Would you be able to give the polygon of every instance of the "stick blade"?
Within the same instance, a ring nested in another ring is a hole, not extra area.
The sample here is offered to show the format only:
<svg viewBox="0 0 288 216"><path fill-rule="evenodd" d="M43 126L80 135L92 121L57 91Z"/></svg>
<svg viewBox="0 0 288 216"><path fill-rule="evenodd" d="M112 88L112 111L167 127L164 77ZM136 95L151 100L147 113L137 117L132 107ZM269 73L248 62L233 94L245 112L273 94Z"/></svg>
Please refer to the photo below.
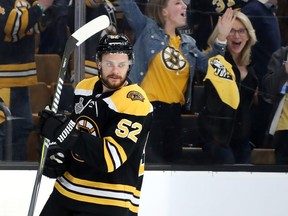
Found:
<svg viewBox="0 0 288 216"><path fill-rule="evenodd" d="M110 21L107 15L102 15L92 20L80 28L75 32L71 35L78 41L76 44L76 46L78 46L93 35L103 30L109 26L110 25Z"/></svg>

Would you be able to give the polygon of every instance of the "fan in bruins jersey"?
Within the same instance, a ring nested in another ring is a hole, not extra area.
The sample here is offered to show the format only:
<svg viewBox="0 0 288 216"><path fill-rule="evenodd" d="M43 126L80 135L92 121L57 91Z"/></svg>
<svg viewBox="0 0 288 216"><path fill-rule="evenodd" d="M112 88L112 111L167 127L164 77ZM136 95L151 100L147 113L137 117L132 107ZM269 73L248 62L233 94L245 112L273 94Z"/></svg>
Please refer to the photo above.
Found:
<svg viewBox="0 0 288 216"><path fill-rule="evenodd" d="M52 144L48 147L48 156L45 162L44 175L56 179L54 189L40 215L59 216L77 215L136 216L138 212L141 188L144 170L144 150L150 127L153 109L144 91L136 84L131 84L127 78L133 59L132 47L126 36L122 34L116 35L109 34L102 37L97 48L96 59L99 71L99 76L83 80L76 86L74 94L75 98L74 111L69 117L61 114L55 114L48 110L42 110L41 115L41 134L50 140Z"/></svg>
<svg viewBox="0 0 288 216"><path fill-rule="evenodd" d="M42 18L45 14L45 11L52 6L54 0L1 0L0 3L0 96L3 100L5 105L11 110L11 115L16 117L20 120L14 121L12 127L13 133L11 146L13 151L12 160L23 161L27 160L27 142L29 134L32 128L32 116L28 86L32 85L37 83L37 79L35 59L35 35L40 33L43 28ZM4 115L0 110L0 160L4 159L5 145L8 137L5 137L6 131L6 124Z"/></svg>

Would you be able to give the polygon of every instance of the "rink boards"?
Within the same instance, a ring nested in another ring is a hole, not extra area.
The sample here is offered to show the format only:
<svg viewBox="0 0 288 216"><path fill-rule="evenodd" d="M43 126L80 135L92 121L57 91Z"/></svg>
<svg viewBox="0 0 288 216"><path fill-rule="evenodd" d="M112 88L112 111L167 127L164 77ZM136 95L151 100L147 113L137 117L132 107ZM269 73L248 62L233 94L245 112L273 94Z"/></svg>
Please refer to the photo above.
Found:
<svg viewBox="0 0 288 216"><path fill-rule="evenodd" d="M139 216L232 216L256 216L254 215L269 216L274 215L283 216L288 214L288 176L286 172L281 171L271 172L247 171L219 170L214 171L194 169L186 169L171 170L164 166L162 171L159 165L156 169L148 168L145 173L141 199ZM9 168L0 169L0 216L23 216L27 215L34 182L36 174L36 170L32 168L24 169L9 169ZM43 177L42 180L35 212L35 215L38 215L53 187L54 180Z"/></svg>

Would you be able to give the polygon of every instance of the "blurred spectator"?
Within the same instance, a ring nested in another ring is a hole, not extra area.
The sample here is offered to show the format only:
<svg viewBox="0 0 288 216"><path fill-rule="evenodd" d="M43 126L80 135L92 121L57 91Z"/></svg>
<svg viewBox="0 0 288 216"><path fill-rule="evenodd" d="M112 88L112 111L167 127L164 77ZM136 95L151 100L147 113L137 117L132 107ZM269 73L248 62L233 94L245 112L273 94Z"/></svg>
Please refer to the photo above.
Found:
<svg viewBox="0 0 288 216"><path fill-rule="evenodd" d="M68 38L70 33L71 35L74 31L75 25L75 1L67 0L58 0L46 13L45 20L47 25L45 31L41 33L41 36L39 48L39 53L44 54L58 54L62 57L63 52ZM94 76L98 74L97 67L95 61L95 51L100 39L104 34L112 32L112 33L116 33L117 22L116 19L115 8L112 3L108 0L101 0L93 1L85 0L86 8L86 18L85 23L86 23L101 15L107 15L110 19L111 25L106 29L96 34L88 39L85 43L85 78L89 77ZM70 65L69 71L66 78L67 82L71 81L70 76L71 69L74 65Z"/></svg>
<svg viewBox="0 0 288 216"><path fill-rule="evenodd" d="M35 54L57 54L62 58L66 44L68 38L70 34L70 31L68 26L69 12L71 5L69 7L70 0L58 0L45 12L45 16L43 18L43 25L45 25L45 30L40 33L39 38L39 42L38 49ZM72 66L70 62L67 67L67 71L65 75L65 80L66 84L71 82L71 70ZM63 107L68 107L67 102L63 103L63 96L60 101L60 110ZM72 96L73 91L69 94ZM69 60L71 62L72 55ZM66 91L66 88L63 90Z"/></svg>
<svg viewBox="0 0 288 216"><path fill-rule="evenodd" d="M119 10L118 13L118 17L122 17L119 19L118 18L118 23L117 28L119 32L122 32L127 35L132 43L133 45L135 42L135 35L133 30L130 26L126 18L121 10ZM144 15L145 11L148 0L135 0L135 1L138 6L140 10Z"/></svg>
<svg viewBox="0 0 288 216"><path fill-rule="evenodd" d="M252 147L249 142L250 130L251 129L250 120L251 116L250 109L256 96L257 80L250 58L251 54L251 48L256 42L256 38L255 31L248 17L239 11L233 11L236 19L232 26L230 33L227 38L227 50L225 54L225 58L231 65L232 72L227 65L226 77L220 72L216 74L212 69L212 80L210 77L206 78L205 84L206 104L200 115L200 125L203 141L203 149L210 157L213 163L239 163L241 164L250 163L250 159ZM229 91L229 96L234 99L239 93L240 99L239 106L234 108L229 104L223 102L222 97L223 92L219 91L219 84L225 86L225 91ZM208 43L209 47L206 51L208 54L211 50L215 38L218 33L217 27L209 38ZM229 83L235 81L235 92L228 90Z"/></svg>
<svg viewBox="0 0 288 216"><path fill-rule="evenodd" d="M58 0L45 12L45 16L44 20L45 24L45 30L40 33L39 54L57 54L62 57L64 50L69 34L68 24L69 4L70 0Z"/></svg>
<svg viewBox="0 0 288 216"><path fill-rule="evenodd" d="M94 1L86 0L86 23L101 15L106 15L109 17L110 21L110 26L106 29L94 35L85 41L85 77L88 78L94 76L98 74L97 66L95 60L95 51L99 43L100 38L104 35L108 33L116 33L117 31L117 23L116 16L115 11L116 13L116 9L113 5L109 0L98 0ZM75 32L74 31L74 19L75 3L73 0L73 4L70 10L69 21L71 22L67 25L69 25L71 33Z"/></svg>
<svg viewBox="0 0 288 216"><path fill-rule="evenodd" d="M267 100L263 97L262 78L267 72L267 65L271 57L272 53L279 49L281 45L281 39L279 27L279 23L275 13L277 6L277 0L253 0L244 6L241 11L249 17L256 32L257 41L258 41L252 49L252 60L255 67L255 72L258 78L259 82L259 97L258 104L252 108L252 131L251 140L253 144L257 147L266 147L270 146L269 141L269 137L266 132L268 127L269 121L269 117L271 114L272 108L271 101Z"/></svg>
<svg viewBox="0 0 288 216"><path fill-rule="evenodd" d="M26 160L26 151L27 139L31 129L32 129L32 115L29 97L28 86L37 83L36 71L36 67L34 59L35 45L34 34L39 33L41 27L39 22L42 18L45 11L53 4L53 0L40 0L36 1L18 0L1 0L0 5L0 88L3 93L5 89L6 95L0 92L0 97L3 98L5 103L10 109L12 116L19 118L18 120L13 120L13 135L12 139L13 151L13 160ZM3 156L5 140L5 135L4 131L5 127L5 122L0 125L0 160L2 160Z"/></svg>
<svg viewBox="0 0 288 216"><path fill-rule="evenodd" d="M129 24L134 31L136 40L134 44L135 60L130 73L130 77L132 81L138 83L145 91L154 108L154 117L151 130L147 144L146 153L148 162L171 162L179 159L182 151L181 124L181 115L182 105L190 110L191 102L191 90L195 67L202 71L206 71L208 57L203 54L196 46L195 40L188 35L179 33L178 28L182 27L186 25L187 2L180 0L153 0L149 1L146 7L147 17L143 14L137 5L134 0L119 0L120 8L123 12ZM219 18L219 33L218 37L215 41L214 48L210 55L224 54L226 46L226 37L230 31L233 19L233 14L232 10L228 10L223 16Z"/></svg>
<svg viewBox="0 0 288 216"><path fill-rule="evenodd" d="M278 17L280 29L280 31L282 42L282 46L287 46L288 44L288 1L286 0L278 0L278 8L276 12L277 17Z"/></svg>
<svg viewBox="0 0 288 216"><path fill-rule="evenodd" d="M273 109L271 122L269 130L269 134L273 135L273 147L275 147L275 151L276 161L277 164L288 164L288 107L288 46L282 47L278 50L274 52L268 64L268 72L263 78L263 86L266 93L265 96L272 100L274 105Z"/></svg>
<svg viewBox="0 0 288 216"><path fill-rule="evenodd" d="M188 21L192 28L192 36L196 41L197 45L200 50L203 50L207 48L207 41L209 37L213 31L217 23L219 15L223 14L227 8L233 8L231 9L241 8L250 0L220 0L216 1L208 0L194 0L190 2L191 8L188 14L190 14L190 19L188 15Z"/></svg>

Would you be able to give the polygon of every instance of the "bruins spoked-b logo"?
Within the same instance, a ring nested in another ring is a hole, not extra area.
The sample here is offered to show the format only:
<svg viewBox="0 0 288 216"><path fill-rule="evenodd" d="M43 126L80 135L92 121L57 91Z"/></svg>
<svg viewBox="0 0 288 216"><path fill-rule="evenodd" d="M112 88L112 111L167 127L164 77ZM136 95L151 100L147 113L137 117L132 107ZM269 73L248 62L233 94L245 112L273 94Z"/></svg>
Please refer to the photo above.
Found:
<svg viewBox="0 0 288 216"><path fill-rule="evenodd" d="M94 136L99 137L99 131L97 125L94 120L86 116L81 116L81 117L77 119L77 128L81 131L85 131L90 134Z"/></svg>
<svg viewBox="0 0 288 216"><path fill-rule="evenodd" d="M168 46L163 50L162 54L162 58L164 63L166 67L172 70L178 71L177 72L181 70L185 67L186 63L186 62L184 58L180 52L173 47Z"/></svg>
<svg viewBox="0 0 288 216"><path fill-rule="evenodd" d="M137 91L130 91L129 93L128 91L127 98L130 98L132 101L139 100L143 102L144 102L144 98L145 99L141 93Z"/></svg>
<svg viewBox="0 0 288 216"><path fill-rule="evenodd" d="M99 129L97 125L94 120L87 116L80 116L77 120L77 126L76 126L78 130L87 132L88 133L94 136L99 137L100 137L100 134ZM78 155L71 151L71 153L74 159L80 162L84 162L84 160Z"/></svg>
<svg viewBox="0 0 288 216"><path fill-rule="evenodd" d="M222 65L222 63L219 59L215 57L216 58L211 59L210 63L212 67L214 70L214 75L215 75L222 78L232 80L233 78L231 74L227 69L223 63Z"/></svg>

